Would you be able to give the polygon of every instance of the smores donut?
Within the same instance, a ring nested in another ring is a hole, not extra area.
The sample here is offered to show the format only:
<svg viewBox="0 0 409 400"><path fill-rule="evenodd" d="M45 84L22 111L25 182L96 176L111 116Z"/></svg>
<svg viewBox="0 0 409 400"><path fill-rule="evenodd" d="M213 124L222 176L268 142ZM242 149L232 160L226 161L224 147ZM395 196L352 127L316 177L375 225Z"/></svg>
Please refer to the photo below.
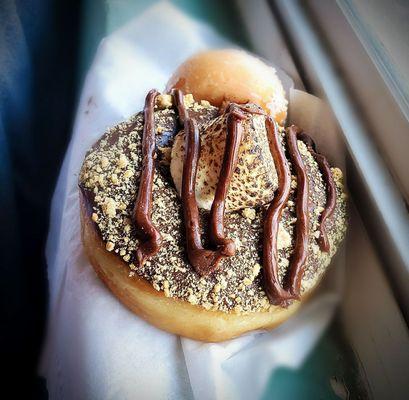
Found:
<svg viewBox="0 0 409 400"><path fill-rule="evenodd" d="M346 232L346 199L340 169L330 166L325 157L318 152L311 138L297 126L282 127L260 107L251 103L239 104L233 102L217 107L204 100L196 101L191 94L184 94L177 88L162 95L153 89L147 95L144 110L107 131L86 155L79 179L82 231L84 247L91 263L98 275L116 296L131 310L157 327L173 333L203 341L223 341L252 330L273 328L293 314L319 284Z"/></svg>

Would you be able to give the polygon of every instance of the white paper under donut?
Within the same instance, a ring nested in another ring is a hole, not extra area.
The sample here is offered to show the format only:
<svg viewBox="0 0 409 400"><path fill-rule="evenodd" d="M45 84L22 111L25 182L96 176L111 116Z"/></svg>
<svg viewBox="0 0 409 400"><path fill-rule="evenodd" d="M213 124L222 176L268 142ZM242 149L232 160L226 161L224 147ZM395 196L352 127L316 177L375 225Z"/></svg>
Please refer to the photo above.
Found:
<svg viewBox="0 0 409 400"><path fill-rule="evenodd" d="M210 29L182 14L168 3L163 2L149 9L125 27L102 41L86 79L77 113L72 139L64 161L53 200L47 251L48 271L50 287L50 314L47 338L40 371L46 377L50 399L191 399L251 399L260 397L271 374L278 366L299 367L327 325L338 301L343 273L341 257L337 256L338 265L329 272L320 291L297 315L273 332L256 333L220 344L207 344L185 339L157 330L127 310L101 283L87 261L81 247L77 181L79 169L86 151L106 129L142 109L146 92L153 87L163 89L167 79L177 65L194 52L207 48L232 46ZM343 152L338 142L335 128L321 101L302 92L291 91L290 100L291 118L309 131L332 161L343 162ZM291 82L288 77L284 77L286 89L290 90ZM159 25L163 34L157 35Z"/></svg>

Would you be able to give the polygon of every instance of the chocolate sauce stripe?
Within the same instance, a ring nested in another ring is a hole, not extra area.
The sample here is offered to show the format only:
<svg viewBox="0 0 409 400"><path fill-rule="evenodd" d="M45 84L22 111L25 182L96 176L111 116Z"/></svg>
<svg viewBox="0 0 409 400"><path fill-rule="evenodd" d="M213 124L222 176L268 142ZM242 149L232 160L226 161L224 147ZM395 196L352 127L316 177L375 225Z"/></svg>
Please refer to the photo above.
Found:
<svg viewBox="0 0 409 400"><path fill-rule="evenodd" d="M306 169L298 147L297 138L299 131L298 127L292 126L287 129L286 135L290 158L296 172L297 182L296 207L296 213L297 221L296 225L295 246L290 261L289 271L285 281L285 289L291 293L295 298L299 298L300 294L302 278L308 253L309 235L309 212L308 208L309 196L309 184Z"/></svg>
<svg viewBox="0 0 409 400"><path fill-rule="evenodd" d="M142 142L142 153L143 161L138 193L133 212L134 221L137 233L141 241L136 254L139 266L142 266L146 260L154 255L159 251L162 241L161 235L152 222L151 218L152 210L152 198L154 171L155 145L154 109L156 97L160 94L155 90L151 90L146 97L144 111L144 122Z"/></svg>
<svg viewBox="0 0 409 400"><path fill-rule="evenodd" d="M234 241L225 237L224 219L226 198L232 177L238 161L238 153L242 138L242 127L240 122L246 117L238 108L233 107L229 107L227 118L227 130L224 155L218 183L216 188L215 195L212 205L210 215L210 222L209 226L211 243L219 248L224 256L233 256L236 252Z"/></svg>
<svg viewBox="0 0 409 400"><path fill-rule="evenodd" d="M196 175L200 152L200 139L199 130L195 119L190 117L185 105L182 91L174 89L173 93L179 116L180 124L184 126L185 138L185 156L183 166L181 198L186 232L186 241L187 255L190 263L198 273L204 275L214 271L223 257L235 255L234 241L225 237L224 220L225 202L229 187L238 159L238 154L242 136L241 120L246 117L244 112L265 115L266 129L269 137L270 149L277 171L279 185L273 200L268 209L264 223L263 252L263 268L266 293L272 303L284 305L290 300L300 298L301 284L308 252L309 236L309 184L306 169L298 147L297 139L303 140L319 166L326 185L327 201L320 218L320 236L318 241L322 251L329 251L329 242L324 223L334 213L336 198L335 186L329 165L325 157L317 153L312 139L294 126L287 129L286 140L291 161L294 167L297 179L295 245L287 275L282 286L278 274L278 262L277 239L281 216L289 198L291 183L291 173L283 147L279 139L276 123L262 111L258 109L232 103L226 107L227 119L227 128L225 149L222 165L210 214L209 233L210 241L217 249L211 250L203 248L200 231L199 212L195 193ZM154 110L155 102L158 92L152 89L148 94L145 101L142 146L143 163L139 188L134 210L134 220L141 243L137 251L137 258L140 265L158 252L162 241L160 234L151 221L155 147Z"/></svg>
<svg viewBox="0 0 409 400"><path fill-rule="evenodd" d="M201 237L200 228L199 212L196 199L195 191L195 187L197 168L200 152L200 137L198 128L195 119L190 118L184 104L183 93L179 90L174 90L173 93L176 105L179 113L180 123L184 125L185 139L185 154L183 166L181 195L186 234L186 244L187 256L190 263L197 272L202 275L211 273L218 265L223 256L219 250L209 250L203 248Z"/></svg>
<svg viewBox="0 0 409 400"><path fill-rule="evenodd" d="M326 252L330 252L330 245L325 225L326 220L331 217L335 210L336 204L336 189L335 184L328 161L327 161L326 157L316 151L315 144L311 137L305 133L302 132L298 134L298 138L304 142L317 163L323 178L326 189L326 203L320 217L320 223L319 230L320 234L318 241L321 251Z"/></svg>
<svg viewBox="0 0 409 400"><path fill-rule="evenodd" d="M284 305L286 301L290 300L294 297L280 285L278 273L278 264L277 237L281 216L289 198L291 183L291 176L290 169L278 136L276 123L270 118L266 118L266 127L270 140L270 149L278 175L279 185L272 202L269 207L264 221L263 238L263 267L264 281L266 293L270 301L274 304Z"/></svg>
<svg viewBox="0 0 409 400"><path fill-rule="evenodd" d="M318 241L321 250L325 252L330 252L330 245L325 225L326 220L331 217L335 210L336 204L336 192L335 183L327 160L322 154L315 153L315 157L320 167L321 172L325 182L327 198L325 207L320 217L320 225L319 229L320 235Z"/></svg>
<svg viewBox="0 0 409 400"><path fill-rule="evenodd" d="M222 256L219 251L208 250L203 248L200 231L199 212L196 200L195 190L195 186L197 167L200 151L200 138L198 128L195 120L187 118L184 120L185 138L185 156L183 168L182 185L181 195L186 234L186 244L187 256L191 264L198 273L202 275L210 273L218 264Z"/></svg>

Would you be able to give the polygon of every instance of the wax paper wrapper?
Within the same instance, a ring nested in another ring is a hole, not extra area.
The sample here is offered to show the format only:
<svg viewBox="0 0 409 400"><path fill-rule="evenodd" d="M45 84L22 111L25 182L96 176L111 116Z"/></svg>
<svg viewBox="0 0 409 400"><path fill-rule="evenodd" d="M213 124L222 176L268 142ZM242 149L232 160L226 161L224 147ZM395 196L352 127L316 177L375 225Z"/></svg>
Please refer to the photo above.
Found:
<svg viewBox="0 0 409 400"><path fill-rule="evenodd" d="M78 109L72 138L62 168L53 200L47 254L50 295L49 325L40 370L47 380L50 399L198 399L257 399L262 395L269 377L279 367L297 368L301 365L329 322L340 296L343 268L339 255L317 294L291 319L271 332L255 332L233 340L217 344L209 344L178 337L155 328L130 312L109 292L95 274L86 258L81 244L77 180L80 167L87 150L108 128L142 109L145 95L152 87L162 90L172 71L191 54L204 49L233 46L208 27L186 16L166 1L152 7L124 27L103 40L86 78ZM342 165L343 155L331 117L320 100L303 92L293 89L291 81L283 72L279 71L290 100L290 119L309 131L332 161Z"/></svg>

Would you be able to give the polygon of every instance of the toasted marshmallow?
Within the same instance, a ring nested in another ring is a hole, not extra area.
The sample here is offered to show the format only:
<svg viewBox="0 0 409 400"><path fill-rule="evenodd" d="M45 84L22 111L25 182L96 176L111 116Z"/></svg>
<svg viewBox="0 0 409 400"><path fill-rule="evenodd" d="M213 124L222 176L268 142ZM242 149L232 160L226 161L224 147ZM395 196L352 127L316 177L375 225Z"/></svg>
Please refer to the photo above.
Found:
<svg viewBox="0 0 409 400"><path fill-rule="evenodd" d="M231 211L258 206L270 202L273 198L278 185L278 179L273 159L270 152L265 124L265 116L246 112L246 119L241 121L243 131L241 143L239 149L237 166L231 180L226 201L226 211ZM210 211L214 197L223 160L227 130L227 114L223 114L213 120L202 128L200 133L201 141L201 147L196 179L196 198L198 207ZM185 135L182 130L175 138L172 150L170 170L175 185L179 193L181 192L182 178L185 151L184 147Z"/></svg>

